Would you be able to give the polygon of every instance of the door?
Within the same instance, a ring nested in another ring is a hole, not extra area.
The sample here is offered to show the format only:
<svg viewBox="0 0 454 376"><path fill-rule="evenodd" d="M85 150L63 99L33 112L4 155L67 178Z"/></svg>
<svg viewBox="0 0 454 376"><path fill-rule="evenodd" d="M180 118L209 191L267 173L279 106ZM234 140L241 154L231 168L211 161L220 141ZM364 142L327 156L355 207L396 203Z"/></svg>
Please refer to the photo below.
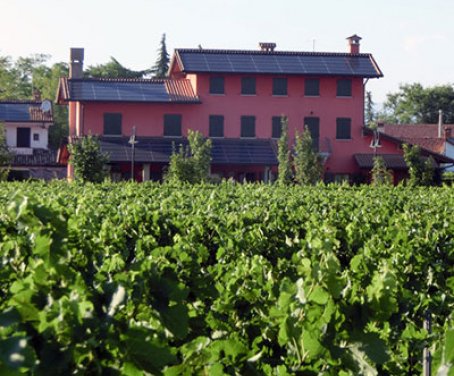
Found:
<svg viewBox="0 0 454 376"><path fill-rule="evenodd" d="M313 146L314 151L318 152L319 150L319 125L320 121L318 117L308 117L304 118L304 124L310 132L312 138Z"/></svg>
<svg viewBox="0 0 454 376"><path fill-rule="evenodd" d="M25 148L29 148L30 146L31 129L30 128L26 128L18 127L17 130L17 147Z"/></svg>

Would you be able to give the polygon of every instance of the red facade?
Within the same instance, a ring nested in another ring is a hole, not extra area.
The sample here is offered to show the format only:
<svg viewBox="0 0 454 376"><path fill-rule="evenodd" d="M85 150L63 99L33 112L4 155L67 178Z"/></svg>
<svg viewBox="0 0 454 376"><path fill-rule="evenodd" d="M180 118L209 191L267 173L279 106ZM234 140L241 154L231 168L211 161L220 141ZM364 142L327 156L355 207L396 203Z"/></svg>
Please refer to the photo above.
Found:
<svg viewBox="0 0 454 376"><path fill-rule="evenodd" d="M264 51L193 50L176 50L169 71L169 78L165 80L102 80L73 77L61 80L58 97L59 104L69 104L70 136L99 135L106 150L113 150L111 156L112 171L124 177L130 175L127 143L117 141L121 138L126 141L132 133L132 127L136 127L139 149L148 145L136 162L142 172L135 172L137 179L160 178L166 160L156 156L154 143L162 144L162 138L177 143L186 136L189 129L200 131L205 137L214 137L216 150L212 163L212 173L222 177L232 177L239 180L267 180L277 172L276 148L271 141L266 151L258 140L276 140L276 123L273 135L273 120L284 115L288 118L290 140L308 124L313 137L318 139L319 151L325 158L325 172L328 180L351 179L367 180L368 170L359 164L355 155L375 153L370 146L373 135L364 131L364 98L367 79L383 76L371 55L359 54L359 37L355 36L348 54L333 53L275 52L273 47ZM379 151L382 154L402 154L399 143L383 139ZM80 58L72 71L82 72ZM236 145L231 144L233 139L238 141Z"/></svg>

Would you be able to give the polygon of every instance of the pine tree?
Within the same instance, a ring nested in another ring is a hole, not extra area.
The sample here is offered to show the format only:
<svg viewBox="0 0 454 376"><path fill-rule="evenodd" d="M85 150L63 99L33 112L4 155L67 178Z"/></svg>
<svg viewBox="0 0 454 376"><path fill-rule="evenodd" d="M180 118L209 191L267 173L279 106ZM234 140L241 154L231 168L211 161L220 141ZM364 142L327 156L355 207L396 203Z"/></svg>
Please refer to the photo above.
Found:
<svg viewBox="0 0 454 376"><path fill-rule="evenodd" d="M154 78L165 78L167 75L167 71L168 73L170 59L167 51L166 44L166 36L165 32L162 36L160 44L160 48L158 50L158 58L156 62L156 63L152 69L152 71L154 74Z"/></svg>
<svg viewBox="0 0 454 376"><path fill-rule="evenodd" d="M320 181L322 176L323 168L320 157L316 151L314 150L312 138L310 132L306 126L302 135L296 133L295 142L295 152L293 162L295 173L295 179L298 184L305 185L313 185Z"/></svg>
<svg viewBox="0 0 454 376"><path fill-rule="evenodd" d="M290 153L289 148L288 125L288 120L285 116L281 116L281 134L278 143L278 183L284 185L291 183L291 176Z"/></svg>
<svg viewBox="0 0 454 376"><path fill-rule="evenodd" d="M68 147L70 154L70 162L74 167L74 171L75 179L84 182L92 182L99 183L103 181L107 174L105 169L105 165L108 161L108 156L104 153L102 153L98 139L90 135L79 139L68 145Z"/></svg>
<svg viewBox="0 0 454 376"><path fill-rule="evenodd" d="M0 123L0 181L5 180L6 180L7 177L9 172L9 164L11 160L11 155L8 149L6 141L5 130L3 123Z"/></svg>

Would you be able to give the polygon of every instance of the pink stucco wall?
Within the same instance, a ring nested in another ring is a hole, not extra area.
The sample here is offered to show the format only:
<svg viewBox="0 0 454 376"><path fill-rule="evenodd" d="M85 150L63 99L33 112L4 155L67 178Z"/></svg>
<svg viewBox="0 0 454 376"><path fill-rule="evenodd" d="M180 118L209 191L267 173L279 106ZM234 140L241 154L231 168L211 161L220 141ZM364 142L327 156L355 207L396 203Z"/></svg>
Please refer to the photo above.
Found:
<svg viewBox="0 0 454 376"><path fill-rule="evenodd" d="M77 133L85 135L89 133L101 135L103 131L103 115L107 112L122 113L122 131L124 136L129 136L134 125L138 136L163 136L163 114L182 114L182 134L187 135L188 129L198 130L207 136L209 125L209 115L224 115L224 138L240 138L241 116L251 115L256 117L256 138L272 138L272 117L284 114L289 118L289 138L294 139L295 131L302 132L304 125L304 117L320 117L320 128L321 152L329 144L331 155L326 164L326 170L333 173L353 173L359 170L353 158L354 153L372 153L369 147L370 137L362 136L364 97L364 87L362 78L352 79L352 98L336 98L336 89L338 77L320 77L320 97L304 97L304 76L280 76L288 78L288 96L272 96L272 78L278 76L256 75L256 95L251 96L241 95L241 75L225 75L225 95L209 95L209 74L185 75L192 83L194 90L201 100L201 104L102 103L85 103L75 108L73 103L70 103L70 134L74 134L76 125L80 128ZM351 118L351 140L336 140L336 120L340 117ZM395 146L389 144L379 151L396 153ZM77 111L79 116L74 116L73 111Z"/></svg>

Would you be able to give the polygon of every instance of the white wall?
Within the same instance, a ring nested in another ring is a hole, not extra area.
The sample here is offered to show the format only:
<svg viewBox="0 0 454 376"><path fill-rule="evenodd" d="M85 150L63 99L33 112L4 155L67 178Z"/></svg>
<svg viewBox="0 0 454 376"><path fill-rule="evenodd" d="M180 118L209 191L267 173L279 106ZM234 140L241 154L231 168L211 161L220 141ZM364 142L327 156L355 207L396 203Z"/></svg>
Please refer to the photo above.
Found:
<svg viewBox="0 0 454 376"><path fill-rule="evenodd" d="M28 123L5 123L6 135L7 143L8 147L16 148L17 144L17 127L27 127L31 128L31 133L30 148L37 148L48 149L48 127L43 127L39 125ZM39 134L39 140L34 141L34 134Z"/></svg>

